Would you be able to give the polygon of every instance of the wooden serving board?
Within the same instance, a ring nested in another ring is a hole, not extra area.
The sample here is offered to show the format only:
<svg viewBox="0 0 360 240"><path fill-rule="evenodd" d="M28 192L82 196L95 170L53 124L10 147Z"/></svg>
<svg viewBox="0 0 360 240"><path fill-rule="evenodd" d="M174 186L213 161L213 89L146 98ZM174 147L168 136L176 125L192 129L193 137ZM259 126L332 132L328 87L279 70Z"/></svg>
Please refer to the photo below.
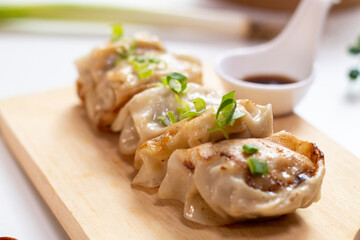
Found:
<svg viewBox="0 0 360 240"><path fill-rule="evenodd" d="M326 173L322 189L322 199L308 208L299 210L292 214L271 220L246 222L220 227L203 226L185 220L182 215L182 204L178 202L158 199L155 190L132 188L130 184L135 172L132 166L132 159L120 156L117 147L118 135L94 132L89 124L84 110L81 106L73 88L69 88L4 100L0 104L0 125L3 137L21 165L69 235L73 239L109 240L128 239L196 239L200 240L231 239L335 239L359 239L356 235L360 226L360 161L337 144L296 115L292 115L275 120L275 130L286 129L305 139L316 142L326 155ZM209 76L207 86L218 87L218 82Z"/></svg>

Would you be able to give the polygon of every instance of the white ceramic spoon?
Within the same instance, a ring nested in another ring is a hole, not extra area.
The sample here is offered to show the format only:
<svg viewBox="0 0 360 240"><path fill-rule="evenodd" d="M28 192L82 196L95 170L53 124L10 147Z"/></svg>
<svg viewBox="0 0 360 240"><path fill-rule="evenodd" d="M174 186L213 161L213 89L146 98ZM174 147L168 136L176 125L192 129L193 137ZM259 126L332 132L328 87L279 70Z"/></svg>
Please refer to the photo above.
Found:
<svg viewBox="0 0 360 240"><path fill-rule="evenodd" d="M276 38L269 42L258 46L234 49L225 52L216 58L215 68L217 73L224 81L226 90L236 90L236 97L252 99L257 103L262 104L272 103L274 115L281 115L291 113L293 108L300 100L304 96L314 77L313 62L321 31L324 21L331 6L338 1L334 0L302 0L289 22L282 32ZM242 78L254 75L282 75L287 76L297 81L296 83L286 84L260 84L242 81Z"/></svg>

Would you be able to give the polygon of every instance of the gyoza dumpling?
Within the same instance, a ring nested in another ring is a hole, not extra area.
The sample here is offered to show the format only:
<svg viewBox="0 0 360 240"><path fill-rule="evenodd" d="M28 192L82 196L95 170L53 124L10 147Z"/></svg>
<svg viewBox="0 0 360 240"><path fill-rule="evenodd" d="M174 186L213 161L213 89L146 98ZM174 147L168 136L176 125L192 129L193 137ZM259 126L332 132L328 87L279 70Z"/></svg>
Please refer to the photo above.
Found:
<svg viewBox="0 0 360 240"><path fill-rule="evenodd" d="M149 187L154 187L159 186L165 176L167 161L171 154L177 149L184 149L196 146L207 142L211 142L224 139L224 134L220 131L209 132L209 129L216 127L215 117L212 109L208 109L200 115L193 118L188 118L170 126L163 134L155 138L142 143L136 151L134 165L135 169L140 169L132 183L138 185ZM235 120L233 126L228 125L226 128L229 134L244 138L253 137L266 137L271 135L273 130L273 122L272 109L270 104L264 106L258 105L249 100L237 100L237 111L244 113L245 115Z"/></svg>
<svg viewBox="0 0 360 240"><path fill-rule="evenodd" d="M178 119L179 115L175 109L182 107L180 101L185 101L193 112L195 109L192 100L199 98L201 98L205 101L207 108L210 108L216 104L218 104L222 95L217 92L194 83L187 84L189 90L185 93L177 95L167 86L161 85L157 87L149 89L135 95L121 110L118 116L111 127L114 132L121 131L119 145L120 152L127 155L134 154L139 145L143 142L158 136L164 132L168 127L161 122L158 118L158 116L166 116L167 111L172 111Z"/></svg>
<svg viewBox="0 0 360 240"><path fill-rule="evenodd" d="M314 143L301 140L289 133L282 131L267 138L261 139L240 139L226 140L216 143L207 143L190 149L176 150L169 159L166 176L159 189L159 198L174 199L184 202L184 217L192 221L208 225L227 224L239 220L282 215L293 212L298 208L306 208L312 203L319 200L321 184L325 171L323 154ZM250 158L267 162L268 174L252 174L250 170L248 160ZM256 145L259 149L251 154L245 153L242 147L246 144Z"/></svg>
<svg viewBox="0 0 360 240"><path fill-rule="evenodd" d="M79 74L77 85L78 94L82 100L86 108L90 120L97 129L102 130L111 130L111 126L119 111L131 97L140 92L153 86L160 81L161 77L165 76L172 72L179 72L186 76L189 82L202 83L202 71L200 61L194 57L183 55L170 54L165 51L162 44L157 37L144 34L138 34L132 39L124 39L114 42L110 42L103 46L95 49L88 55L77 60L76 64Z"/></svg>

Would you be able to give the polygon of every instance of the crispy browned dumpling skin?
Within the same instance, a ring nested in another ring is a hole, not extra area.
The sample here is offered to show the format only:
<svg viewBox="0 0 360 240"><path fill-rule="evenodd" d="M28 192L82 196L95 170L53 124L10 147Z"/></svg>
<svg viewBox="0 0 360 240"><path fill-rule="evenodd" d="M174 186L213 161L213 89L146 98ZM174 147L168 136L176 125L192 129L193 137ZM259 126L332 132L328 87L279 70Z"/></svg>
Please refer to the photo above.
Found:
<svg viewBox="0 0 360 240"><path fill-rule="evenodd" d="M169 127L164 133L157 137L147 141L140 145L136 152L135 156L134 167L140 170L132 182L135 184L150 187L154 187L159 186L166 173L167 162L172 153L177 149L184 149L193 147L205 143L225 139L222 131L211 132L207 130L216 127L215 116L211 108L196 117L185 119ZM271 105L262 106L256 104L249 100L237 100L237 110L244 113L244 116L236 120L233 126L226 126L227 130L231 137L239 137L243 138L256 137L266 137L271 135L273 131L273 119Z"/></svg>
<svg viewBox="0 0 360 240"><path fill-rule="evenodd" d="M163 124L158 118L160 116L167 116L167 111L172 111L176 118L179 119L179 113L175 110L180 107L178 98L187 103L191 111L196 111L192 101L197 98L200 98L204 100L206 104L206 108L212 108L213 106L217 106L221 99L222 94L216 91L208 89L198 84L192 83L188 83L187 86L188 90L185 93L178 95L173 92L169 86L165 86L161 84L157 87L149 89L135 95L120 111L112 126L112 130L115 132L120 131L119 149L122 154L127 155L133 155L141 143L156 137L166 131L170 127Z"/></svg>
<svg viewBox="0 0 360 240"><path fill-rule="evenodd" d="M77 82L77 88L78 94L85 106L90 120L97 129L106 131L111 130L111 126L121 108L136 94L146 89L153 87L165 76L172 72L179 72L186 76L189 82L202 83L202 71L200 61L194 57L183 55L170 54L165 51L161 42L157 37L144 34L140 34L131 39L126 39L113 43L108 43L101 47L95 49L88 55L77 60L76 65L78 69L79 75ZM150 63L148 67L153 69L153 74L149 77L140 79L130 63L128 58L121 57L118 52L124 51L130 47L135 42L136 48L132 56L153 57L162 61L159 63Z"/></svg>
<svg viewBox="0 0 360 240"><path fill-rule="evenodd" d="M301 140L287 132L283 131L266 138L257 138L225 140L217 143L208 143L189 149L184 150L180 149L175 151L169 159L166 176L159 189L159 197L167 199L176 199L185 203L184 216L189 220L209 225L217 225L226 224L240 220L264 217L271 217L289 213L294 211L298 208L304 208L319 200L322 180L325 172L324 155L314 143ZM258 175L251 174L247 160L250 156L262 161L267 161L270 174ZM244 144L253 144L261 147L256 153L250 154L245 153L242 148Z"/></svg>

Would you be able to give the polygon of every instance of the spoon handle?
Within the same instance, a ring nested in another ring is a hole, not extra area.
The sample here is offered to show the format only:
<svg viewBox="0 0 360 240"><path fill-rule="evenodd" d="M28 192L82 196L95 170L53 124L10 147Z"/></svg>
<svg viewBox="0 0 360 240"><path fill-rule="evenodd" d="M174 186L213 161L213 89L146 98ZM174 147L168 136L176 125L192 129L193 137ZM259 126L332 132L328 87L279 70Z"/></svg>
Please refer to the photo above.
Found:
<svg viewBox="0 0 360 240"><path fill-rule="evenodd" d="M300 61L298 64L304 64L311 68L321 32L324 22L331 6L340 1L334 0L302 0L296 10L289 22L281 33L272 43L274 48L277 48L279 54L283 54L295 58Z"/></svg>

